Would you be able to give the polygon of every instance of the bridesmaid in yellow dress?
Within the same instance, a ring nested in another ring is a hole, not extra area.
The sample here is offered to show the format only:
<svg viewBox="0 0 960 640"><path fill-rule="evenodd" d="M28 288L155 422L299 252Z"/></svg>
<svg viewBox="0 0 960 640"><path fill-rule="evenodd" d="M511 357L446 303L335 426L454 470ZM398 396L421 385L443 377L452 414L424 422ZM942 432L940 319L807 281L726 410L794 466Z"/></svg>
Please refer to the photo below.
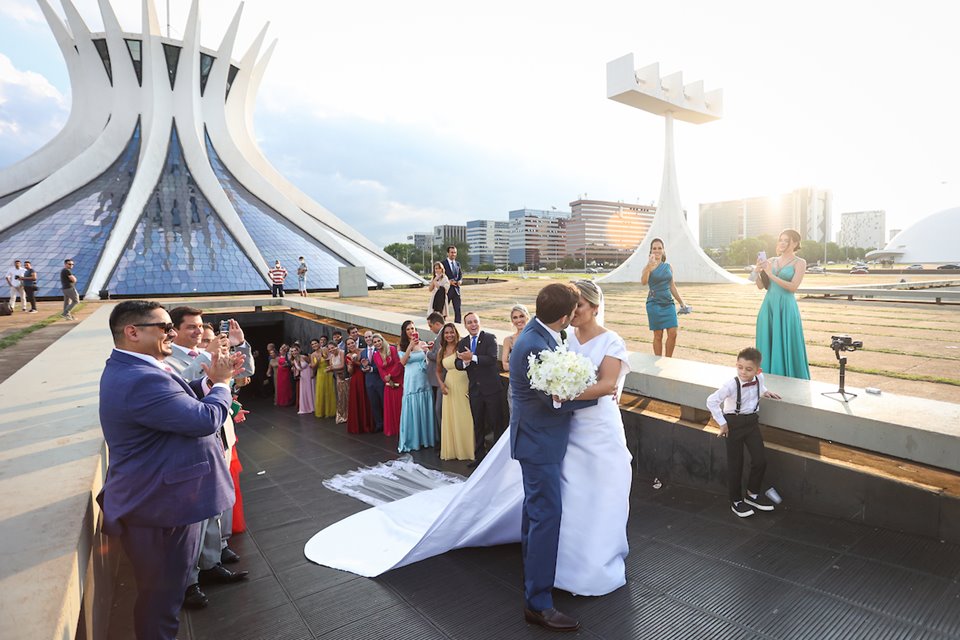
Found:
<svg viewBox="0 0 960 640"><path fill-rule="evenodd" d="M326 344L327 340L326 336L322 336L318 341L311 341L312 346L314 342L318 344L311 357L311 366L316 372L315 416L321 418L331 418L336 416L336 394L333 374L328 371L329 364Z"/></svg>
<svg viewBox="0 0 960 640"><path fill-rule="evenodd" d="M442 405L441 447L440 458L444 460L474 460L474 429L468 394L469 384L467 373L456 369L455 363L457 359L456 346L459 340L459 335L454 323L447 323L441 331L442 347L437 361L438 367L438 377L441 381L440 389L443 394Z"/></svg>

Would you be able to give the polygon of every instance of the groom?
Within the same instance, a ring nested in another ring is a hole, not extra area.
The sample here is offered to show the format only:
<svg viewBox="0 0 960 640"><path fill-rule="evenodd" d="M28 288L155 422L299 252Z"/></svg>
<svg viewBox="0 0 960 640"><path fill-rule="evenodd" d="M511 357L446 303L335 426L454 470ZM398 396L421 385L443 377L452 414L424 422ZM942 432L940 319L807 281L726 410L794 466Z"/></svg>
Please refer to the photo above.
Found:
<svg viewBox="0 0 960 640"><path fill-rule="evenodd" d="M596 405L596 400L556 403L543 392L532 389L527 375L529 355L554 348L566 339L566 332L580 296L577 288L568 282L546 285L539 293L536 302L536 315L519 336L510 355L510 384L513 406L510 422L511 454L521 465L524 490L521 538L524 574L525 620L553 631L575 631L580 628L577 619L553 609L552 592L555 577L562 508L561 501L561 464L566 452L571 418L574 410Z"/></svg>

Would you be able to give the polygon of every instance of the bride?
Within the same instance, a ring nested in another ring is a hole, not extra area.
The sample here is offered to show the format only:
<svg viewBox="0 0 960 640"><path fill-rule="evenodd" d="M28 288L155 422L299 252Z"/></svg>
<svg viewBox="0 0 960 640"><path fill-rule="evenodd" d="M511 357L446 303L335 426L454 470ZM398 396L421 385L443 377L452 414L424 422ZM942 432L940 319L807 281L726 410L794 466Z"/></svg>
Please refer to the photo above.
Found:
<svg viewBox="0 0 960 640"><path fill-rule="evenodd" d="M625 343L616 333L603 328L603 294L593 281L576 281L581 296L571 323L568 348L588 357L598 369L598 384L584 392L585 397L595 397L601 388L605 394L595 406L576 411L572 421L568 446L562 465L562 515L555 586L578 595L604 595L625 584L624 560L628 551L626 531L632 470L617 399L629 368ZM419 493L358 513L324 529L308 541L304 551L308 560L368 577L458 548L515 543L520 539L523 490L520 464L511 458L508 429L466 482Z"/></svg>

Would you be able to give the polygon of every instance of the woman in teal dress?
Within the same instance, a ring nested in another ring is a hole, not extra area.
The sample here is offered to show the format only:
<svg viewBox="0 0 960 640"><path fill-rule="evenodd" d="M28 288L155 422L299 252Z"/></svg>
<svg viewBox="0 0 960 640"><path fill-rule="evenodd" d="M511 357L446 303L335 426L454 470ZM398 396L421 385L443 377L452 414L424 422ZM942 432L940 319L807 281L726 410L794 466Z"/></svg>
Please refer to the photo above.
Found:
<svg viewBox="0 0 960 640"><path fill-rule="evenodd" d="M758 260L757 267L762 274L756 281L758 288L768 288L758 314L756 326L756 347L762 354L762 369L766 373L802 379L810 379L809 369L799 308L794 295L805 274L806 262L794 254L800 247L801 237L797 231L790 229L783 231L778 238L777 249L778 257L772 260Z"/></svg>
<svg viewBox="0 0 960 640"><path fill-rule="evenodd" d="M421 341L412 320L407 320L402 324L399 351L400 362L404 367L398 449L400 453L435 446L435 424L434 399L426 372L427 361L426 352L427 344Z"/></svg>
<svg viewBox="0 0 960 640"><path fill-rule="evenodd" d="M681 307L685 306L674 282L672 270L666 259L663 240L655 238L651 241L649 259L642 273L641 282L649 287L646 305L649 329L654 332L653 341L654 355L672 357L676 343L678 331L678 321L674 298L678 301ZM662 343L666 331L666 345Z"/></svg>

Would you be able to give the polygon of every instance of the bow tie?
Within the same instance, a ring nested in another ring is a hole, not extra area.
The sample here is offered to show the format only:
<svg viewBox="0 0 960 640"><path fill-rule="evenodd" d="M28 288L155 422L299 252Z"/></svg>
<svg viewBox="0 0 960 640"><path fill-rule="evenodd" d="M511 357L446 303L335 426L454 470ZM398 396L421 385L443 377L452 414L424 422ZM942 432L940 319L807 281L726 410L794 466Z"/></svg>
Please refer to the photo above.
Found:
<svg viewBox="0 0 960 640"><path fill-rule="evenodd" d="M747 383L743 383L741 384L741 388L747 388L745 387L755 386L758 384L757 380L753 380L753 381Z"/></svg>

